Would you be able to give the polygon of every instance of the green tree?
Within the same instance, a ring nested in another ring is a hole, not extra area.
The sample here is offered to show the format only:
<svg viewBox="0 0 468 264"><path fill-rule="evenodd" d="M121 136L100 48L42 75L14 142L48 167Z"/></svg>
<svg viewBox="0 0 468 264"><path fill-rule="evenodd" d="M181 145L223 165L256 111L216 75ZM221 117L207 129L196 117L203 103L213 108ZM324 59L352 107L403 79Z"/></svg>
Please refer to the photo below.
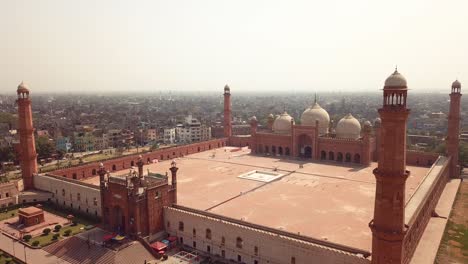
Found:
<svg viewBox="0 0 468 264"><path fill-rule="evenodd" d="M13 161L16 159L16 155L14 149L10 147L4 147L0 148L0 160L1 162L6 161Z"/></svg>
<svg viewBox="0 0 468 264"><path fill-rule="evenodd" d="M38 137L36 141L36 148L38 155L39 158L50 158L55 152L55 145L47 138L49 137L40 136L42 137Z"/></svg>
<svg viewBox="0 0 468 264"><path fill-rule="evenodd" d="M50 228L46 228L42 231L43 235L48 235L51 231L51 229Z"/></svg>
<svg viewBox="0 0 468 264"><path fill-rule="evenodd" d="M446 154L446 146L445 142L442 142L435 146L429 146L430 149L429 150L439 154L444 155Z"/></svg>
<svg viewBox="0 0 468 264"><path fill-rule="evenodd" d="M460 164L468 164L468 143L461 141L460 140L459 151L459 160ZM429 151L433 152L443 155L447 154L446 153L446 145L444 141L433 148L430 148Z"/></svg>
<svg viewBox="0 0 468 264"><path fill-rule="evenodd" d="M468 163L468 143L466 142L461 141L460 143L459 152L459 159L461 164L467 165Z"/></svg>
<svg viewBox="0 0 468 264"><path fill-rule="evenodd" d="M150 148L151 151L158 149L159 149L159 144L158 143L154 143Z"/></svg>
<svg viewBox="0 0 468 264"><path fill-rule="evenodd" d="M59 160L63 159L64 155L65 157L65 153L64 151L59 149L59 150L56 151L57 155L57 160Z"/></svg>

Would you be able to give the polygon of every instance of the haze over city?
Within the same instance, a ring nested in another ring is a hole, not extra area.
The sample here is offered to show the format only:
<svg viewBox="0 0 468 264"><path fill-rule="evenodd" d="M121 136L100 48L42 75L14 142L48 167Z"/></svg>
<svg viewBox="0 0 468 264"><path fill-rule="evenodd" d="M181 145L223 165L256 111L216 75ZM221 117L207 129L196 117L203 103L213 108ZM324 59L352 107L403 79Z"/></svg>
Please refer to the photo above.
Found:
<svg viewBox="0 0 468 264"><path fill-rule="evenodd" d="M197 1L61 0L15 0L0 3L0 203L0 264L52 263L75 264L174 264L423 264L468 263L468 180L468 96L463 96L468 80L468 55L467 0L321 1L247 1L201 0Z"/></svg>
<svg viewBox="0 0 468 264"><path fill-rule="evenodd" d="M216 92L227 83L237 92L348 91L375 91L382 88L383 79L391 74L395 66L408 78L408 87L414 92L447 91L452 80L459 78L462 82L468 80L468 28L466 24L468 1L398 1L384 2L367 0L347 1L140 1L45 1L3 1L0 7L0 92L5 93L24 79L35 93L110 92L206 91Z"/></svg>

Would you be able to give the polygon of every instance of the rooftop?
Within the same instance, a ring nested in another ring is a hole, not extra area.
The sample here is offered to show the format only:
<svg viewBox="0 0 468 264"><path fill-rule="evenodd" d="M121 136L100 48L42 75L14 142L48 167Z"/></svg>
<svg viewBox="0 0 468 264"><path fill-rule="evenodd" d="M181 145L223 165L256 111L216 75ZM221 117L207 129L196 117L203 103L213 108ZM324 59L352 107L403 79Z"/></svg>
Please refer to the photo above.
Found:
<svg viewBox="0 0 468 264"><path fill-rule="evenodd" d="M37 213L42 213L43 211L42 209L32 206L31 207L21 208L19 210L19 214L32 215L39 214Z"/></svg>
<svg viewBox="0 0 468 264"><path fill-rule="evenodd" d="M283 159L279 157L250 156L250 150L245 148L240 151L230 151L236 149L229 147L193 154L177 159L178 173L178 203L181 205L257 224L349 246L371 251L371 232L368 225L373 216L375 188L375 178L371 171L378 165L374 163L369 167L351 164ZM425 167L406 166L412 172L406 183L406 201L408 202L429 169ZM169 171L171 160L145 165L145 169L165 175ZM283 175L271 181L265 181L238 176L248 175L253 171ZM85 181L91 183L98 182L95 177ZM114 174L126 174L127 169Z"/></svg>

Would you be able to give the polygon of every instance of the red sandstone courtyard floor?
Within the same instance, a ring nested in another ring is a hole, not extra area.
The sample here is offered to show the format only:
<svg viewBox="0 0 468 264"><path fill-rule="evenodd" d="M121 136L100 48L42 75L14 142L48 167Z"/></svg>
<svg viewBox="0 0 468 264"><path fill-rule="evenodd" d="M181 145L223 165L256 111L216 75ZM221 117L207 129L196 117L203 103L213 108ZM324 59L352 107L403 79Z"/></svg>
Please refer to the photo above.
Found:
<svg viewBox="0 0 468 264"><path fill-rule="evenodd" d="M376 166L375 162L369 167L358 166L354 164L283 159L279 157L266 157L250 155L250 151L244 148L242 151L230 152L231 148L223 148L190 155L176 160L178 168L178 203L181 205L211 212L238 219L275 228L366 250L371 250L371 234L368 224L373 214L375 187L375 179L372 171ZM276 169L285 176L279 180L268 183L237 178L241 174L254 170L271 171ZM407 202L430 168L407 166L411 173L406 186L406 199ZM144 172L149 168L151 172L164 174L169 171L171 160L145 166ZM98 176L85 181L91 183L98 184ZM128 169L114 173L114 175L126 174Z"/></svg>

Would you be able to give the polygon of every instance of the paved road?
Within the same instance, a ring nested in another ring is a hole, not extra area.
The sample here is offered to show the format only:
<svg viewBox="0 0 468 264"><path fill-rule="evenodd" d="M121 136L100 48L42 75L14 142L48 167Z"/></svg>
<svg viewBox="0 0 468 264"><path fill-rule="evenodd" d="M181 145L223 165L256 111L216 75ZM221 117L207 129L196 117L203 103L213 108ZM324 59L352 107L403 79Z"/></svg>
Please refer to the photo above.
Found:
<svg viewBox="0 0 468 264"><path fill-rule="evenodd" d="M70 264L66 261L52 255L41 249L33 249L26 247L22 244L0 233L0 249L10 254L15 256L24 261L26 256L26 263L37 264Z"/></svg>

